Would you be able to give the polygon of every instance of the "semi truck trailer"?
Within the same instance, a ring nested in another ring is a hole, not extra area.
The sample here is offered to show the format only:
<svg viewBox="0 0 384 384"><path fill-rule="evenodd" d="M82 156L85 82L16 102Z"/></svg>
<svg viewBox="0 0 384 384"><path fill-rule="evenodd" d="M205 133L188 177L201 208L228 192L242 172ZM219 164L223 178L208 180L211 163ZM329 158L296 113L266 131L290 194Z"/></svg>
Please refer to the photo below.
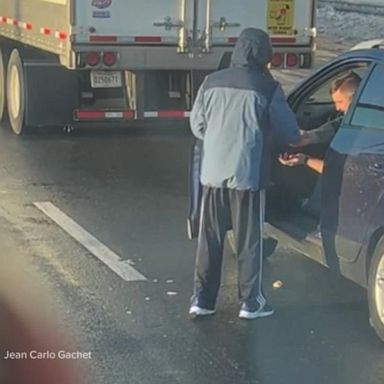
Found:
<svg viewBox="0 0 384 384"><path fill-rule="evenodd" d="M261 28L269 32L274 48L272 68L311 68L316 45L315 0L71 0L0 0L0 121L8 121L13 132L19 135L36 127L62 126L69 127L83 124L124 125L143 120L164 119L184 119L188 117L197 90L206 74L229 65L232 50L242 29L249 27Z"/></svg>

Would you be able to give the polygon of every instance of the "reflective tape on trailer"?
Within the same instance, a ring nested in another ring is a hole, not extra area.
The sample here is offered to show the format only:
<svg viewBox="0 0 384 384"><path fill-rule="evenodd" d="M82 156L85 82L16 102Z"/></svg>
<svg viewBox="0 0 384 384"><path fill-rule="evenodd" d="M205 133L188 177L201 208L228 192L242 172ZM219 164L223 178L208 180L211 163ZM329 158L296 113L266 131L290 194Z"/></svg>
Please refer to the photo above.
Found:
<svg viewBox="0 0 384 384"><path fill-rule="evenodd" d="M117 36L98 35L96 35L98 36L94 35L96 36L90 36L89 39L90 42L105 43L117 42Z"/></svg>
<svg viewBox="0 0 384 384"><path fill-rule="evenodd" d="M43 27L41 28L40 29L40 33L44 35L50 35L52 31L51 30L51 29L47 27Z"/></svg>
<svg viewBox="0 0 384 384"><path fill-rule="evenodd" d="M56 39L63 40L67 40L68 38L68 33L64 31L57 31L47 26L42 26L38 28L35 28L32 23L28 22L22 21L5 16L0 16L0 24L4 24L28 31L32 31L34 29L39 30L41 35L52 37L55 37Z"/></svg>
<svg viewBox="0 0 384 384"><path fill-rule="evenodd" d="M174 110L164 110L162 111L148 111L144 112L144 117L147 118L186 118L190 116L190 111Z"/></svg>
<svg viewBox="0 0 384 384"><path fill-rule="evenodd" d="M295 44L297 41L296 37L292 36L272 36L271 39L272 44ZM236 37L230 37L227 39L227 43L230 44L234 44L237 42L238 38Z"/></svg>
<svg viewBox="0 0 384 384"><path fill-rule="evenodd" d="M18 21L14 19L10 18L8 18L7 17L6 22L8 25L18 26Z"/></svg>
<svg viewBox="0 0 384 384"><path fill-rule="evenodd" d="M55 37L60 40L66 40L68 36L66 32L62 32L56 31L55 33Z"/></svg>
<svg viewBox="0 0 384 384"><path fill-rule="evenodd" d="M176 44L178 40L174 37L154 36L127 36L105 35L89 35L88 41L92 43L115 43L138 44Z"/></svg>
<svg viewBox="0 0 384 384"><path fill-rule="evenodd" d="M18 26L23 29L28 30L32 30L32 24L30 23L23 22L19 22Z"/></svg>
<svg viewBox="0 0 384 384"><path fill-rule="evenodd" d="M135 118L135 110L117 111L93 110L75 110L73 114L75 121L86 121L109 120L129 120Z"/></svg>

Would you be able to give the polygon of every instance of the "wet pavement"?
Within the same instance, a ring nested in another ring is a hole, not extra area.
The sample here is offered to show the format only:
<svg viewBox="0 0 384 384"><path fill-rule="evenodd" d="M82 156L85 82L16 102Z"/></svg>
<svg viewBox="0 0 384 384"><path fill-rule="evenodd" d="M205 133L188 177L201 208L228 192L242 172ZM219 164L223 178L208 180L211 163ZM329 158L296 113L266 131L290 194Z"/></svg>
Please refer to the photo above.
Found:
<svg viewBox="0 0 384 384"><path fill-rule="evenodd" d="M57 332L66 329L70 336L68 341L77 349L92 352L92 359L86 363L87 377L84 382L105 384L234 383L288 384L301 383L376 384L384 381L384 348L369 325L365 290L296 253L281 246L267 261L265 267L265 289L271 305L276 309L276 314L270 318L249 322L239 320L235 262L232 253L227 249L221 290L216 316L192 323L187 314L192 285L195 243L186 239L186 219L188 204L188 161L192 139L185 124L177 124L170 128L151 128L128 130L81 130L69 135L57 130L16 137L5 126L0 129L0 226L2 243L13 252L1 252L0 261L5 267L14 253L27 281L30 269L41 289L49 298L46 305L58 322ZM146 281L127 281L114 272L50 218L35 207L37 202L49 202L96 239L118 258L145 276ZM283 283L274 286L276 279Z"/></svg>

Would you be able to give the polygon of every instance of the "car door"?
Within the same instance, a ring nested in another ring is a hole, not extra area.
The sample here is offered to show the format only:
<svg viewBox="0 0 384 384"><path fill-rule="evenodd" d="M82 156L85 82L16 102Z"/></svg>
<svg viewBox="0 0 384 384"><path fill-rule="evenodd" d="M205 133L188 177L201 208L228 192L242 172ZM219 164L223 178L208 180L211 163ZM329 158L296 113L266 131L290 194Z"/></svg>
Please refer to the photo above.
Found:
<svg viewBox="0 0 384 384"><path fill-rule="evenodd" d="M349 263L353 263L357 259L368 230L368 225L384 192L384 64L376 64L371 70L361 85L349 110L332 142L325 159L325 165L322 184L321 217L321 227L323 243L328 264L343 270L344 274L348 274Z"/></svg>

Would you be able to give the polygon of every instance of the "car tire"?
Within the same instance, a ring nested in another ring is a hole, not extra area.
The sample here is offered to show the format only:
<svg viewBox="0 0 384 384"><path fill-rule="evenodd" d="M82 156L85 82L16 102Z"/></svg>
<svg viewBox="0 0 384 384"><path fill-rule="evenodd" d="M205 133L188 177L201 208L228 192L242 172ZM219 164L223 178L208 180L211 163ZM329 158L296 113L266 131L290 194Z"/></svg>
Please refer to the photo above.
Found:
<svg viewBox="0 0 384 384"><path fill-rule="evenodd" d="M381 340L384 342L384 237L382 237L378 243L375 250L370 264L368 284L368 298L370 318L370 323Z"/></svg>
<svg viewBox="0 0 384 384"><path fill-rule="evenodd" d="M263 258L266 259L271 256L274 252L278 244L278 241L272 238L267 237L269 238L263 238ZM235 243L234 234L232 230L231 230L227 232L227 238L230 248L235 255Z"/></svg>

